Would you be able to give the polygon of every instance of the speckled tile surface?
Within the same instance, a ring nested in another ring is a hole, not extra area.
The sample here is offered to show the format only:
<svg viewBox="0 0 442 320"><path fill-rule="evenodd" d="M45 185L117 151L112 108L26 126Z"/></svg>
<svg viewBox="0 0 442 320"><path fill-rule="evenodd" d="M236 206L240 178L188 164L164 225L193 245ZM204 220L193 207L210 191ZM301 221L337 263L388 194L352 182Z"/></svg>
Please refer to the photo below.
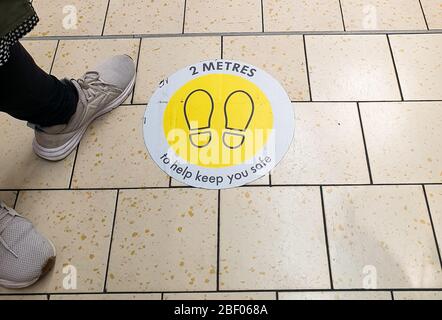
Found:
<svg viewBox="0 0 442 320"><path fill-rule="evenodd" d="M12 208L13 208L16 200L17 194L17 192L11 191L0 191L0 201Z"/></svg>
<svg viewBox="0 0 442 320"><path fill-rule="evenodd" d="M129 1L123 0L111 0L104 30L105 35L116 34L150 34L181 33L183 27L184 5L184 0L166 0L168 1L136 0Z"/></svg>
<svg viewBox="0 0 442 320"><path fill-rule="evenodd" d="M74 160L74 153L63 161L55 163L51 163L36 156L32 149L32 141L35 133L23 122L16 120L3 113L0 116L0 144L2 148L0 155L0 164L1 168L0 179L0 189L23 189L34 188L38 189L57 188L68 188Z"/></svg>
<svg viewBox="0 0 442 320"><path fill-rule="evenodd" d="M51 41L46 40L44 41L28 40L24 40L20 42L23 46L30 54L39 67L43 69L45 72L49 73L53 62L58 41L55 40Z"/></svg>
<svg viewBox="0 0 442 320"><path fill-rule="evenodd" d="M217 202L218 196L216 191L207 191L190 188L180 189L148 190L126 190L120 192L117 215L110 261L107 288L109 292L116 291L196 291L208 291L216 289L217 244Z"/></svg>
<svg viewBox="0 0 442 320"><path fill-rule="evenodd" d="M104 284L111 232L117 191L26 191L20 193L16 208L17 211L32 221L37 229L54 243L57 251L57 259L53 271L35 285L19 292L31 292L35 293L52 292L102 292ZM0 289L0 293L8 290ZM72 283L69 279L75 279Z"/></svg>
<svg viewBox="0 0 442 320"><path fill-rule="evenodd" d="M292 101L305 101L310 99L306 70L305 56L302 36L260 36L256 37L225 37L223 48L224 53L222 58L234 60L245 61L267 71L275 77L284 87Z"/></svg>
<svg viewBox="0 0 442 320"><path fill-rule="evenodd" d="M319 101L354 101L377 100L400 100L400 93L396 79L395 72L386 36L382 35L361 35L357 36L351 35L329 35L327 36L306 36L306 45L312 93L312 99Z"/></svg>
<svg viewBox="0 0 442 320"><path fill-rule="evenodd" d="M334 285L335 289L392 288L437 288L442 286L442 271L425 201L422 186L362 186L360 187L324 187L324 202L327 224L331 263Z"/></svg>
<svg viewBox="0 0 442 320"><path fill-rule="evenodd" d="M216 1L194 0L187 0L186 15L184 30L187 33L205 33L228 32L258 32L262 31L261 3L255 0L220 0Z"/></svg>
<svg viewBox="0 0 442 320"><path fill-rule="evenodd" d="M101 35L105 18L108 0L61 0L33 0L33 5L40 19L39 23L30 34L30 36L63 36L86 35Z"/></svg>
<svg viewBox="0 0 442 320"><path fill-rule="evenodd" d="M52 163L38 158L32 150L33 131L4 113L0 114L0 199L13 206L18 192L17 210L26 216L55 243L59 253L55 270L39 284L23 291L11 291L20 299L56 299L307 299L391 299L392 290L396 299L440 299L442 266L437 248L442 249L442 0L263 0L218 0L133 0L33 0L40 19L39 25L21 41L39 67L57 77L78 78L109 56L128 53L138 66L134 92L119 109L98 119L87 131L77 150L64 161ZM221 192L187 188L167 176L150 159L143 140L142 121L147 103L161 80L185 67L200 61L224 57L256 65L279 80L292 101L295 114L295 138L286 156L271 173L246 186ZM63 268L67 263L77 267L77 290L63 289ZM0 289L0 300L9 298L10 291ZM377 287L377 291L361 291L365 285Z"/></svg>
<svg viewBox="0 0 442 320"><path fill-rule="evenodd" d="M394 299L397 300L442 300L442 291L395 291L394 294Z"/></svg>
<svg viewBox="0 0 442 320"><path fill-rule="evenodd" d="M322 292L279 292L279 300L391 300L391 293L384 291L369 292L363 291L326 291Z"/></svg>
<svg viewBox="0 0 442 320"><path fill-rule="evenodd" d="M185 37L183 38L163 38L143 39L141 45L140 58L134 96L134 103L147 103L151 96L157 88L160 81L181 69L189 65L200 61L221 58L221 39L218 37Z"/></svg>
<svg viewBox="0 0 442 320"><path fill-rule="evenodd" d="M416 183L429 182L442 183L442 132L440 126L442 119L442 102L414 102L412 103L364 103L360 104L361 113L374 183Z"/></svg>
<svg viewBox="0 0 442 320"><path fill-rule="evenodd" d="M263 0L264 8L264 12L265 32L292 31L343 31L343 26L340 9L339 0L317 0L313 2L306 0Z"/></svg>
<svg viewBox="0 0 442 320"><path fill-rule="evenodd" d="M244 290L284 288L329 288L330 284L327 269L327 257L324 248L324 233L323 229L319 188L290 187L286 188L244 188L221 191L220 236L220 288L224 290L240 289Z"/></svg>
<svg viewBox="0 0 442 320"><path fill-rule="evenodd" d="M439 245L439 249L442 249L442 185L432 185L430 186L425 186L431 213L435 231L436 236Z"/></svg>
<svg viewBox="0 0 442 320"><path fill-rule="evenodd" d="M417 36L399 35L392 35L390 39L393 52L404 97L404 99L413 100L442 100L442 77L440 76L442 72L442 34L435 34L433 35L421 35Z"/></svg>
<svg viewBox="0 0 442 320"><path fill-rule="evenodd" d="M276 292L236 292L234 293L190 293L164 294L164 300L224 300L222 301L229 300L276 300Z"/></svg>
<svg viewBox="0 0 442 320"><path fill-rule="evenodd" d="M295 118L295 138L288 153L282 161L272 172L272 184L332 184L369 183L369 178L357 107L356 103L293 103Z"/></svg>
<svg viewBox="0 0 442 320"><path fill-rule="evenodd" d="M352 31L365 30L426 30L425 20L418 0L343 0L341 0L346 30Z"/></svg>
<svg viewBox="0 0 442 320"><path fill-rule="evenodd" d="M0 295L0 301L3 300L21 301L30 300L47 300L47 296L45 295Z"/></svg>
<svg viewBox="0 0 442 320"><path fill-rule="evenodd" d="M72 183L73 188L98 188L139 187L169 187L169 177L152 161L144 143L142 129L142 123L146 106L123 106L98 120L90 126L79 148ZM114 170L122 167L126 170ZM130 144L125 143L129 140Z"/></svg>
<svg viewBox="0 0 442 320"><path fill-rule="evenodd" d="M440 0L420 0L422 4L428 24L430 29L442 29L442 1Z"/></svg>

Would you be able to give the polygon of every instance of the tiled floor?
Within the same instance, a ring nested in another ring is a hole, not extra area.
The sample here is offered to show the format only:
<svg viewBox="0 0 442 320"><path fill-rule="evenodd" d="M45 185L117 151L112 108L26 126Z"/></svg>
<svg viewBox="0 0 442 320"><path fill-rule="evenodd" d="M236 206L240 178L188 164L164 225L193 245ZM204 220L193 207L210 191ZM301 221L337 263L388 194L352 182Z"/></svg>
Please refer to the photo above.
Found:
<svg viewBox="0 0 442 320"><path fill-rule="evenodd" d="M56 164L37 159L30 146L33 134L24 123L0 114L0 198L26 216L57 245L58 259L54 271L38 284L23 291L0 290L0 299L390 299L442 299L442 32L442 2L438 0L377 1L353 0L246 0L201 1L197 0L101 0L97 1L57 0L47 4L45 0L33 0L42 22L23 43L43 69L59 77L77 77L104 58L119 53L129 54L137 63L138 74L134 93L121 108L95 122L75 152L65 160ZM272 173L249 186L220 192L193 189L171 180L150 159L143 142L141 123L146 104L160 80L184 66L203 60L223 57L248 62L266 70L281 82L293 102L296 129L294 142L286 157Z"/></svg>

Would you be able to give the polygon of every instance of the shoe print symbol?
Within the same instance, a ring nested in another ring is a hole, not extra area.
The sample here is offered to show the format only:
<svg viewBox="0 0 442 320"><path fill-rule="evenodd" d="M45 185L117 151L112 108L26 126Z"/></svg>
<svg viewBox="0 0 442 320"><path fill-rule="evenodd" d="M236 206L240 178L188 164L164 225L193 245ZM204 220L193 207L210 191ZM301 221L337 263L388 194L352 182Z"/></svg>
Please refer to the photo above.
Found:
<svg viewBox="0 0 442 320"><path fill-rule="evenodd" d="M224 107L225 121L225 130L223 134L223 143L227 148L236 149L242 146L245 140L245 133L253 117L255 110L255 105L253 99L250 94L242 90L238 90L231 93L226 100Z"/></svg>
<svg viewBox="0 0 442 320"><path fill-rule="evenodd" d="M198 89L189 94L185 101L184 108L184 114L187 125L190 131L189 138L192 145L198 148L206 147L212 141L212 134L210 130L212 117L214 110L214 101L210 93L202 89Z"/></svg>

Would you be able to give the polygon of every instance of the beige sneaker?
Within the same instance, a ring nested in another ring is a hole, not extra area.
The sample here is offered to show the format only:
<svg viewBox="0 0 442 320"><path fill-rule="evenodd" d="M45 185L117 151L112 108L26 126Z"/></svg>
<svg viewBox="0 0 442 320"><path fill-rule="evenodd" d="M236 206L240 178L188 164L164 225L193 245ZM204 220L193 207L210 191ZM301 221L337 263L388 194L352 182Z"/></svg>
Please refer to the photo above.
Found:
<svg viewBox="0 0 442 320"><path fill-rule="evenodd" d="M136 73L134 62L128 55L119 55L106 60L92 71L87 72L80 80L71 80L78 91L79 99L77 110L70 120L68 124L49 127L35 127L35 138L33 144L33 148L36 154L42 158L52 161L58 161L65 158L77 147L87 128L95 119L116 108L122 104L132 92L134 85Z"/></svg>
<svg viewBox="0 0 442 320"><path fill-rule="evenodd" d="M35 283L44 275L51 270L54 265L56 253L55 248L51 242L35 230L31 222L17 214L13 209L9 208L0 202L0 286L11 288L22 288L27 287Z"/></svg>

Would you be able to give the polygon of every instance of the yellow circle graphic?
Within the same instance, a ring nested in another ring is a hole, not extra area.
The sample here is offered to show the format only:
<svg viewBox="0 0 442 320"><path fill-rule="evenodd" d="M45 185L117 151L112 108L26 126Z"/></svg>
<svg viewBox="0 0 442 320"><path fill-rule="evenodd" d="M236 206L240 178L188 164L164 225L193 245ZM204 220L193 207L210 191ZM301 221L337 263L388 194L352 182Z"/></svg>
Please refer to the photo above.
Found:
<svg viewBox="0 0 442 320"><path fill-rule="evenodd" d="M266 144L272 132L274 122L272 109L269 100L259 87L242 77L226 74L210 74L191 80L174 93L165 110L163 121L164 134L169 145L176 154L191 164L209 168L220 168L234 166L245 162L253 158Z"/></svg>

